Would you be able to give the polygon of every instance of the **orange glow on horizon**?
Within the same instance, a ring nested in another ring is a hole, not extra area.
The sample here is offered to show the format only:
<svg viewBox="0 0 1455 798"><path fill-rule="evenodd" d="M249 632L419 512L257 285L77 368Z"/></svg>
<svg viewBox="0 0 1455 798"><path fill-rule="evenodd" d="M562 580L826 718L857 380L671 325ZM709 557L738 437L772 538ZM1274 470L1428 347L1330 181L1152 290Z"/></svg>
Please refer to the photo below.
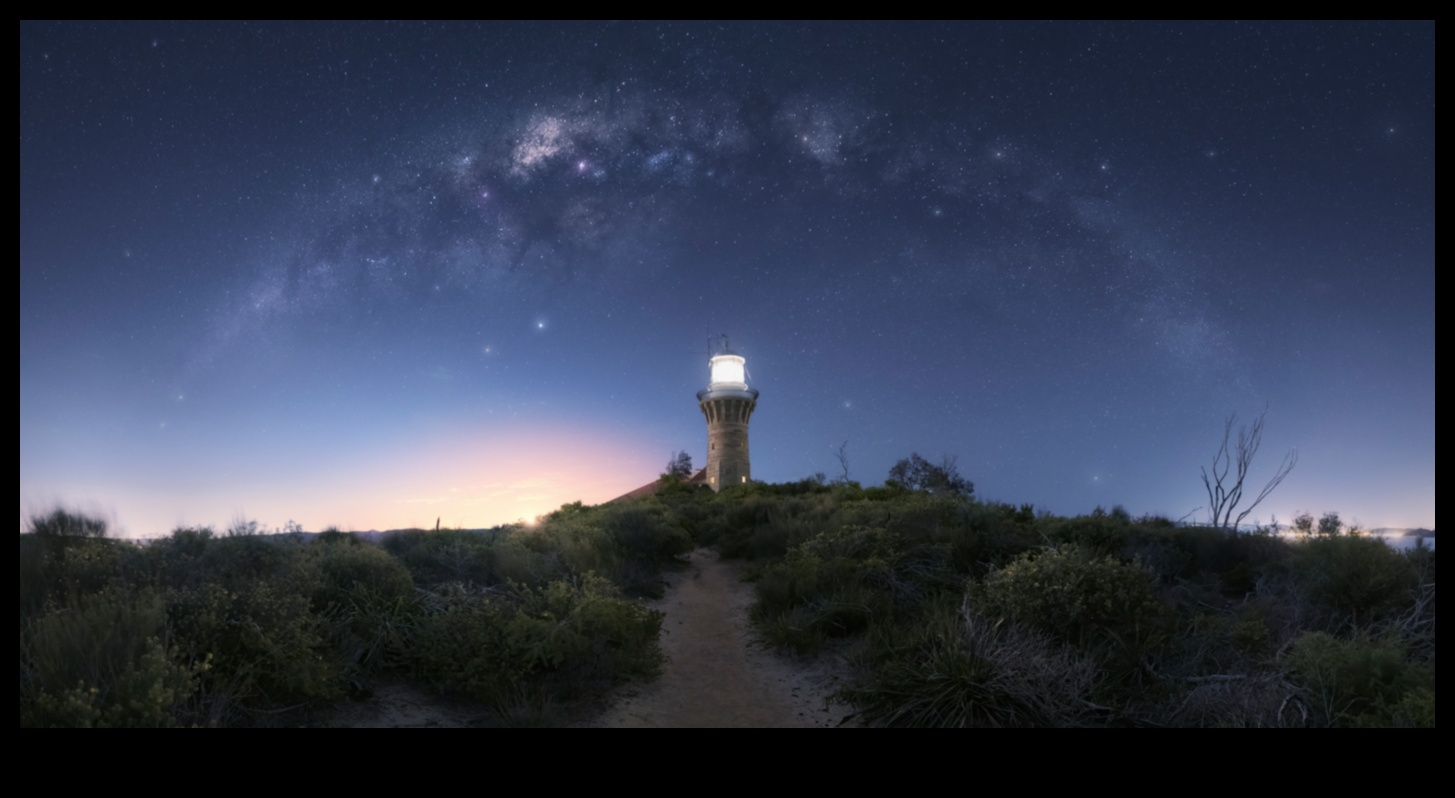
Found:
<svg viewBox="0 0 1455 798"><path fill-rule="evenodd" d="M437 517L442 526L476 528L529 520L577 500L591 504L607 501L656 477L654 448L626 438L552 425L542 428L501 432L477 431L407 447L329 477L311 500L299 494L294 500L310 509L302 516L292 516L310 530L333 524L352 529L382 529L433 526Z"/></svg>
<svg viewBox="0 0 1455 798"><path fill-rule="evenodd" d="M586 427L544 422L538 426L499 430L439 431L411 444L390 443L364 458L342 463L317 456L315 468L293 469L277 476L253 474L248 479L172 492L153 484L144 486L119 479L112 483L76 486L51 500L37 500L22 509L22 528L26 514L58 506L95 507L111 518L117 534L133 537L164 536L177 526L210 526L220 532L236 521L255 520L271 529L293 520L312 532L332 526L355 531L435 526L479 528L534 519L572 501L600 504L650 481L660 474L659 454L670 447L620 433L603 433Z"/></svg>

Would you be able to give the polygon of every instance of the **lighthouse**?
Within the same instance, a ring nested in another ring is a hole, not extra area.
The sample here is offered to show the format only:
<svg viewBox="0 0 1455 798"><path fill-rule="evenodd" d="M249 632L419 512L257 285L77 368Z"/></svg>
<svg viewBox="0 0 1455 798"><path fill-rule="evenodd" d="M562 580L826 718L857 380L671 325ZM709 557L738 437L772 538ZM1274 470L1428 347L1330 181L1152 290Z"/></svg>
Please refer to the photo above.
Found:
<svg viewBox="0 0 1455 798"><path fill-rule="evenodd" d="M705 473L708 484L716 492L729 485L748 483L751 478L748 438L749 419L755 408L759 392L746 384L745 358L732 352L724 337L722 351L709 359L710 381L708 387L697 393L700 408L706 418L708 433L708 447Z"/></svg>

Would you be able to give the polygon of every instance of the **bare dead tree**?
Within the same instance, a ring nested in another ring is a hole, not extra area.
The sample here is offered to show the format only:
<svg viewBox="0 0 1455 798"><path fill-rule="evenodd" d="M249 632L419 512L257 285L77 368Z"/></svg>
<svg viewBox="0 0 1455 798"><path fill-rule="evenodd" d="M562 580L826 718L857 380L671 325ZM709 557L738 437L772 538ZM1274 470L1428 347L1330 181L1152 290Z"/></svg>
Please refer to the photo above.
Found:
<svg viewBox="0 0 1455 798"><path fill-rule="evenodd" d="M836 457L841 467L842 473L838 480L843 483L847 483L850 481L849 476L849 461L847 453L847 445L848 441L846 439L837 450Z"/></svg>
<svg viewBox="0 0 1455 798"><path fill-rule="evenodd" d="M1211 465L1211 472L1205 466L1202 470L1202 477L1208 496L1213 526L1222 529L1236 528L1289 474L1297 462L1297 450L1291 447L1276 472L1248 506L1233 519L1233 514L1243 499L1245 483L1252 463L1260 447L1266 413L1266 408L1250 426L1239 427L1236 448L1232 448L1232 431L1237 418L1235 413L1226 418L1223 439Z"/></svg>

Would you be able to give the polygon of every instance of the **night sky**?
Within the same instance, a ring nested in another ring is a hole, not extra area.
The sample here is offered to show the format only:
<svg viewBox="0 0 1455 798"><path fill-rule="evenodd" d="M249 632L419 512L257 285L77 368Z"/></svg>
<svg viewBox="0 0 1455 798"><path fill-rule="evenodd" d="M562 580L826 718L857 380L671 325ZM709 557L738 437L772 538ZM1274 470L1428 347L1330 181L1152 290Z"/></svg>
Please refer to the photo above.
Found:
<svg viewBox="0 0 1455 798"><path fill-rule="evenodd" d="M1074 515L1102 507L1206 519L1199 468L1210 463L1228 414L1268 418L1254 491L1294 446L1298 467L1249 521L1333 510L1366 526L1435 526L1435 24L20 24L20 517L60 504L108 516L124 535L160 535L181 524L383 528L434 525L477 527L527 519L577 499L596 504L656 478L677 448L705 463L706 430L693 394L706 385L709 336L727 333L761 395L750 434L754 478L776 482L840 473L835 453L846 440L852 479L878 485L899 457L953 455L979 496Z"/></svg>

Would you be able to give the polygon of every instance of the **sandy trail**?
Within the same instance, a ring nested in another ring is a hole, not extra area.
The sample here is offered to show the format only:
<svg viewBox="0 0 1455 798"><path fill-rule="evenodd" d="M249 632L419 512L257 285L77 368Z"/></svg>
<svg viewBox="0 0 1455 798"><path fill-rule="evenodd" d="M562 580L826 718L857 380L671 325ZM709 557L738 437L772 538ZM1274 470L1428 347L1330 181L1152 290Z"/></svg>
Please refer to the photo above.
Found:
<svg viewBox="0 0 1455 798"><path fill-rule="evenodd" d="M570 725L595 728L696 727L839 727L852 710L828 698L847 679L847 662L830 653L809 662L781 655L755 644L747 616L753 597L752 586L741 581L739 568L706 549L694 551L685 570L670 574L667 592L650 606L666 613L660 640L668 661L660 678L653 683L626 685L607 697L607 709L591 718ZM454 702L404 684L382 685L369 700L342 704L321 725L351 727L400 728L465 728L498 724L486 708L466 702ZM566 718L542 718L552 726Z"/></svg>
<svg viewBox="0 0 1455 798"><path fill-rule="evenodd" d="M844 662L831 654L809 662L783 656L755 644L746 615L754 597L751 585L741 582L738 567L721 560L716 552L700 548L692 553L687 570L672 575L666 595L651 606L666 613L660 644L669 659L661 678L650 684L628 686L614 697L612 707L585 726L612 728L651 727L838 727L852 710L828 698L841 685L846 669Z"/></svg>

